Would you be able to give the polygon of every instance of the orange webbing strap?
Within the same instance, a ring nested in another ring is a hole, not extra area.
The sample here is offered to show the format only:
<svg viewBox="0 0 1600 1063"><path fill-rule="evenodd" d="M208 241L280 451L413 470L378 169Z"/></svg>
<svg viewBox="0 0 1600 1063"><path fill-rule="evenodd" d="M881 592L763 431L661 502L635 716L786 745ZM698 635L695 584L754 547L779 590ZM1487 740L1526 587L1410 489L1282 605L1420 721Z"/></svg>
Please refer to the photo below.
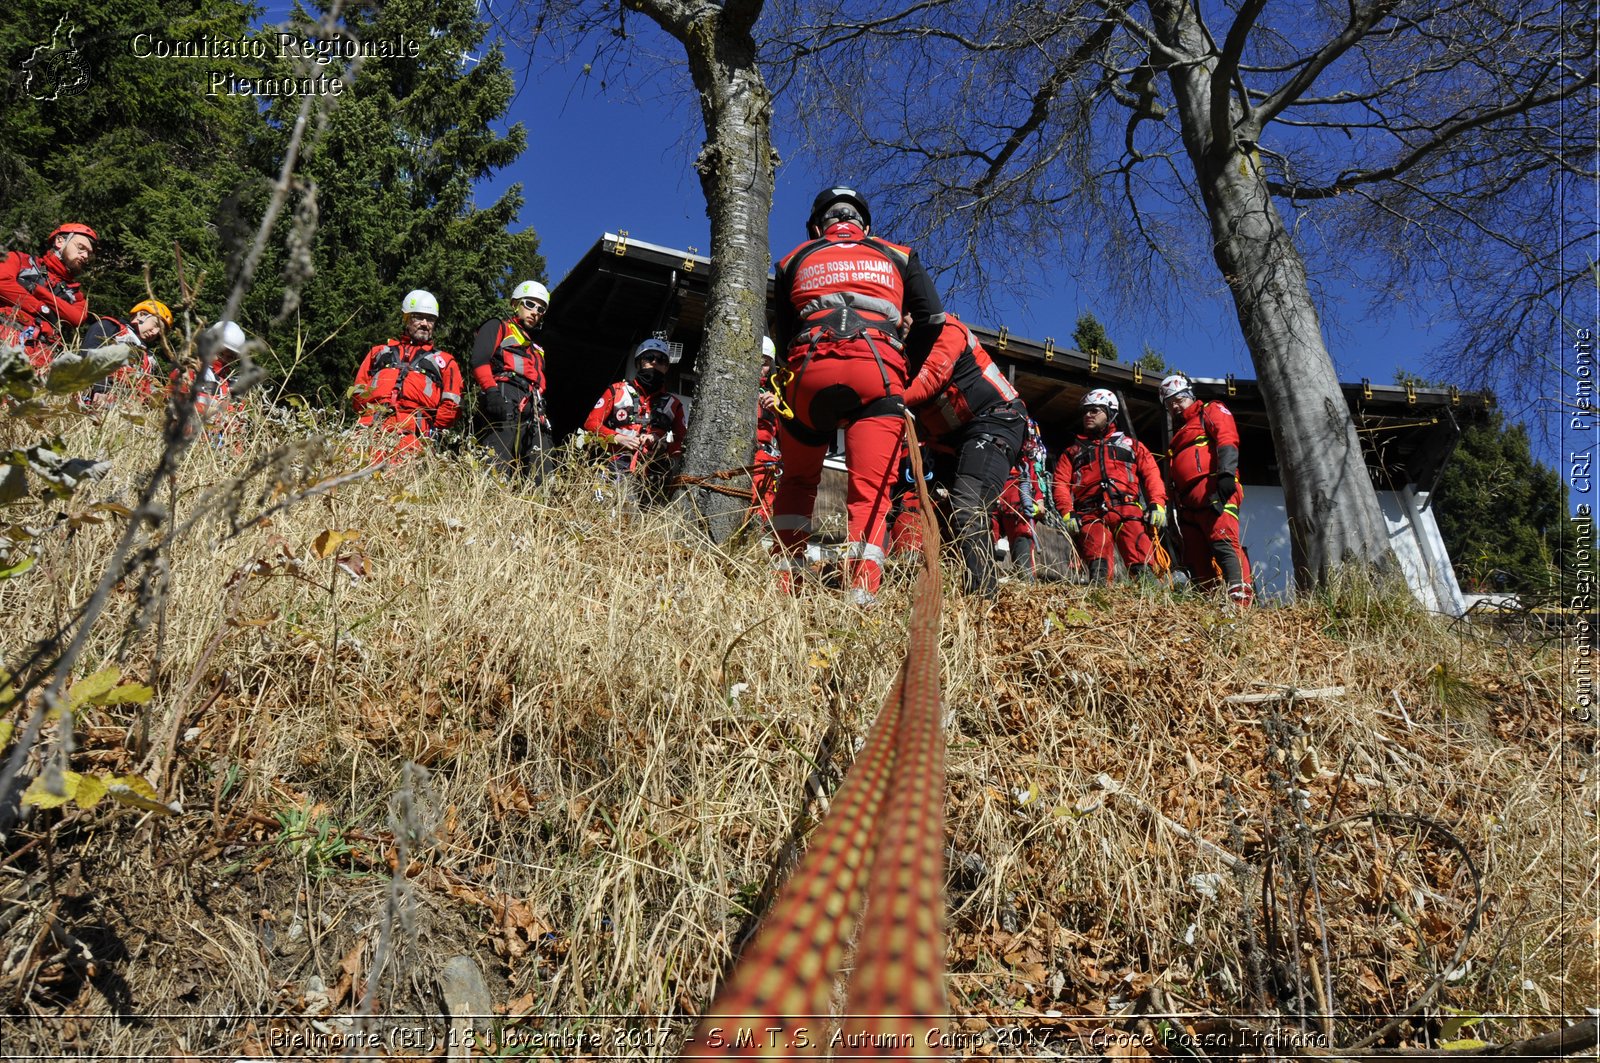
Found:
<svg viewBox="0 0 1600 1063"><path fill-rule="evenodd" d="M1152 567L1158 577L1164 580L1170 581L1172 569L1170 555L1162 543L1159 529L1152 529L1151 537L1153 546Z"/></svg>
<svg viewBox="0 0 1600 1063"><path fill-rule="evenodd" d="M942 1026L944 1011L944 754L938 648L942 603L937 526L908 416L911 458L921 503L924 560L914 592L907 653L863 750L836 795L830 813L809 839L808 851L683 1050L683 1059L829 1054L833 1032L829 1014L851 939L857 941L839 1033L845 1038L831 1055L938 1055L938 1039L929 1047L928 1030Z"/></svg>

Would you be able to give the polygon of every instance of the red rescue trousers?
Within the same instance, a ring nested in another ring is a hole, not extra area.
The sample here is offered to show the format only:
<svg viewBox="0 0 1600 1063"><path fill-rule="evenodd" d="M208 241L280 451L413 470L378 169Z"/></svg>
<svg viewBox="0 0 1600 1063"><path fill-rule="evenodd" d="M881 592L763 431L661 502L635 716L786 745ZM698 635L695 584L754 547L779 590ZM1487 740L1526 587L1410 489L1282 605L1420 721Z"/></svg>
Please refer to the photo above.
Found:
<svg viewBox="0 0 1600 1063"><path fill-rule="evenodd" d="M833 350L818 349L803 359L784 394L796 416L779 424L779 445L784 465L772 507L776 559L790 586L803 562L801 558L807 542L825 455L837 427L843 425L848 478L846 576L850 586L875 593L881 582L890 490L897 468L904 422L885 400L904 392L904 372L894 363L880 363L864 341L839 343Z"/></svg>
<svg viewBox="0 0 1600 1063"><path fill-rule="evenodd" d="M1014 477L1008 480L1000 496L995 515L996 530L998 535L1012 541L1021 538L1034 539L1033 521L1023 512L1021 496L1018 479Z"/></svg>
<svg viewBox="0 0 1600 1063"><path fill-rule="evenodd" d="M1148 565L1153 559L1154 550L1152 541L1143 519L1145 511L1136 503L1125 503L1110 507L1103 513L1079 514L1081 529L1079 537L1081 550L1086 562L1105 561L1106 580L1110 582L1115 568L1113 549L1120 551L1125 566Z"/></svg>
<svg viewBox="0 0 1600 1063"><path fill-rule="evenodd" d="M891 490L891 513L888 540L890 556L904 556L921 554L924 540L920 497L908 459L902 455L899 474Z"/></svg>
<svg viewBox="0 0 1600 1063"><path fill-rule="evenodd" d="M774 510L774 502L781 463L782 459L758 449L754 455L752 477L752 515L758 518L760 524L770 524Z"/></svg>
<svg viewBox="0 0 1600 1063"><path fill-rule="evenodd" d="M1178 508L1177 515L1182 542L1183 560L1197 586L1204 588L1216 586L1218 569L1230 595L1236 601L1247 602L1252 598L1250 564L1241 544L1238 519L1231 506L1219 514L1212 509Z"/></svg>

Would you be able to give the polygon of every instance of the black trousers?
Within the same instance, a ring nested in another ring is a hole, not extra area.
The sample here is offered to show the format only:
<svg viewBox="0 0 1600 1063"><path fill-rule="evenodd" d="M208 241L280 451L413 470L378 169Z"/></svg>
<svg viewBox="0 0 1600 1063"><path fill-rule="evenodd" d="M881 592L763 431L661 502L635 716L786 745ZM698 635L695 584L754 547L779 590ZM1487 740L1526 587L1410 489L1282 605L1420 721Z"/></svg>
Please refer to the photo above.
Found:
<svg viewBox="0 0 1600 1063"><path fill-rule="evenodd" d="M960 429L935 441L935 482L944 485L949 493L950 508L945 523L963 561L963 591L992 598L996 591L993 543L990 517L1027 437L1027 416L1008 403L992 407Z"/></svg>
<svg viewBox="0 0 1600 1063"><path fill-rule="evenodd" d="M539 398L537 394L508 384L501 384L485 393L483 405L484 426L479 439L491 449L496 465L506 470L530 476L537 485L550 472L553 461L543 425L539 415Z"/></svg>

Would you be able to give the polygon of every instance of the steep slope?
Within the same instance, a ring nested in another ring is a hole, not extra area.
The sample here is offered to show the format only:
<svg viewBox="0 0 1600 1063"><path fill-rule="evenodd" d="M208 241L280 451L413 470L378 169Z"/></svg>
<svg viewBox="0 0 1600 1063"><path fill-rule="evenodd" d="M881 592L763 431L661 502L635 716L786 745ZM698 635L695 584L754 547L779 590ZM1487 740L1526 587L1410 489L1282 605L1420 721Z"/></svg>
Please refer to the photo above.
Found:
<svg viewBox="0 0 1600 1063"><path fill-rule="evenodd" d="M655 516L624 512L576 467L544 493L506 486L466 456L435 457L363 478L361 440L304 443L301 429L249 415L187 456L150 583L133 566L73 670L81 679L111 666L154 689L148 703L84 696L70 746L47 730L27 770L144 777L177 816L82 800L33 809L4 845L0 914L9 1051L57 1055L334 1053L362 1035L389 1055L442 1056L449 1034L437 984L451 955L469 955L485 974L499 1048L646 1057L671 1052L851 760L904 648L904 585L864 612L822 589L791 600L776 593L756 543L713 553ZM1595 730L1566 716L1572 644L1458 627L1364 588L1238 616L1166 592L1011 584L994 605L953 599L944 621L952 1046L976 1054L1224 1054L1268 1034L1325 1048L1528 1037L1596 1002ZM159 446L152 417L125 406L66 426L81 452L117 455L113 474L69 500L8 507L39 562L0 586L3 660L13 668L90 593L125 518L117 514Z"/></svg>

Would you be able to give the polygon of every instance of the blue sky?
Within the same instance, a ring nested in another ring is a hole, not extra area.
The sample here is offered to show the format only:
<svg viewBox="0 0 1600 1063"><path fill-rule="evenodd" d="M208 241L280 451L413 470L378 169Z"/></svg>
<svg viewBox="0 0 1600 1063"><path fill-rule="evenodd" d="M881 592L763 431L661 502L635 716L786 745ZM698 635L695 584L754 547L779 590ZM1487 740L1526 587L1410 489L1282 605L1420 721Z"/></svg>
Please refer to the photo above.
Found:
<svg viewBox="0 0 1600 1063"><path fill-rule="evenodd" d="M521 218L538 232L552 283L558 281L604 232L626 228L634 238L677 248L695 247L707 254L711 238L700 186L690 164L702 141L698 110L676 110L669 99L647 100L602 91L576 69L535 67L519 74L521 90L511 117L529 127L530 148L518 163L484 185L484 203L513 181L523 183L527 202ZM1224 298L1195 303L1186 321L1119 321L1109 301L1084 297L1065 270L1047 270L1046 292L1029 299L996 298L1001 318L993 321L953 298L951 307L989 325L1006 325L1012 334L1068 343L1078 314L1090 310L1102 321L1124 360L1137 357L1147 342L1193 375L1255 377L1230 304ZM1391 383L1397 366L1425 372L1424 354L1442 338L1404 308L1382 323L1361 321L1363 297L1347 288L1339 288L1347 302L1329 339L1342 378ZM804 222L816 191L838 179L851 182L855 176L818 170L803 154L782 142L770 231L772 258L780 257L804 238ZM566 166L550 166L544 147L557 144ZM893 227L880 224L881 235L894 239ZM871 198L870 181L857 186ZM938 249L919 249L931 260Z"/></svg>
<svg viewBox="0 0 1600 1063"><path fill-rule="evenodd" d="M710 238L703 197L691 163L702 141L698 110L682 90L689 78L681 64L651 76L628 78L644 88L601 87L599 74L585 75L580 64L555 65L548 54L529 55L508 39L508 59L519 86L508 117L528 128L529 148L515 164L483 183L479 202L489 203L514 181L523 184L525 201L519 221L537 231L552 287L605 232L626 229L633 239L709 253ZM1069 344L1075 320L1085 309L1100 317L1123 359L1133 359L1148 342L1185 371L1198 376L1256 376L1220 277L1210 291L1188 300L1185 315L1174 319L1120 316L1109 300L1082 293L1066 270L1044 268L1042 294L994 296L999 315L979 314L957 296L948 299L952 309L1017 335ZM1423 303L1390 308L1379 321L1368 316L1366 295L1345 283L1323 281L1321 307L1326 341L1342 380L1392 384L1397 367L1448 380L1448 368L1439 368L1438 349L1449 339L1449 325L1432 321L1435 309ZM778 140L781 159L771 220L772 256L781 256L803 237L803 223L816 190L837 180L855 181L855 175L822 171L793 145ZM1595 446L1595 429L1575 433L1569 419L1548 402L1506 410L1510 419L1530 425L1537 455L1565 473L1573 452ZM638 55L680 56L676 45L638 17L629 21ZM1534 390L1548 396L1571 395L1574 385L1552 369ZM1552 327L1552 358L1563 358L1558 332ZM892 239L895 231L880 218L879 232ZM921 249L931 261L938 249ZM870 182L859 185L871 197Z"/></svg>
<svg viewBox="0 0 1600 1063"><path fill-rule="evenodd" d="M605 232L627 229L633 239L709 253L710 238L703 197L691 163L702 142L698 110L666 95L649 98L603 90L577 66L552 68L548 61L513 55L520 89L510 117L527 125L531 147L517 163L484 186L484 202L515 180L524 184L526 202L521 219L537 230L553 286ZM1219 277L1214 296L1194 299L1185 318L1132 320L1118 315L1108 300L1085 296L1064 269L1049 271L1046 293L1029 298L998 297L999 320L973 312L972 320L1008 328L1013 335L1069 343L1076 318L1087 309L1100 318L1123 359L1133 359L1147 342L1187 372L1202 376L1257 376ZM1324 334L1341 379L1389 384L1400 367L1434 378L1436 352L1450 337L1449 325L1431 321L1436 309L1425 305L1396 306L1379 321L1367 316L1367 295L1345 283L1322 280ZM780 164L770 227L773 258L781 256L804 237L804 220L817 189L853 175L821 171L793 147L779 141ZM1505 410L1511 419L1530 424L1537 454L1554 467L1563 468L1573 447L1591 446L1595 440L1580 441L1565 417L1544 404ZM1572 391L1553 371L1538 390L1549 395ZM956 312L969 311L956 296L948 301ZM894 239L893 227L879 225L882 234ZM931 259L937 249L921 249Z"/></svg>
<svg viewBox="0 0 1600 1063"><path fill-rule="evenodd" d="M489 203L512 183L522 183L526 202L519 220L537 230L552 287L605 232L626 229L634 239L709 253L710 237L702 191L691 164L703 141L699 110L685 90L690 80L678 46L640 15L628 20L637 64L624 78L640 87L604 86L601 73L586 74L580 61L558 65L542 46L533 56L522 47L514 21L493 26L488 42L502 41L518 88L507 119L525 124L530 147L515 164L482 184L480 202ZM1043 268L1044 292L1025 299L989 293L1001 310L997 321L945 293L952 309L991 326L1005 325L1012 334L1068 344L1077 317L1087 309L1102 321L1124 360L1136 358L1147 342L1192 375L1255 377L1228 299L1194 300L1186 319L1153 321L1120 321L1109 300L1082 295L1067 270ZM1398 366L1425 373L1424 353L1443 338L1409 308L1401 308L1380 323L1362 321L1363 295L1338 285L1329 341L1341 378L1391 384ZM783 136L780 113L775 145L780 155L769 237L774 260L804 239L804 221L817 190L840 181L855 185L871 199L871 181L821 168ZM651 55L666 57L659 71L641 74ZM879 234L895 239L892 220L879 217ZM486 12L504 7L492 0L479 0ZM920 248L926 260L936 260L937 248Z"/></svg>

